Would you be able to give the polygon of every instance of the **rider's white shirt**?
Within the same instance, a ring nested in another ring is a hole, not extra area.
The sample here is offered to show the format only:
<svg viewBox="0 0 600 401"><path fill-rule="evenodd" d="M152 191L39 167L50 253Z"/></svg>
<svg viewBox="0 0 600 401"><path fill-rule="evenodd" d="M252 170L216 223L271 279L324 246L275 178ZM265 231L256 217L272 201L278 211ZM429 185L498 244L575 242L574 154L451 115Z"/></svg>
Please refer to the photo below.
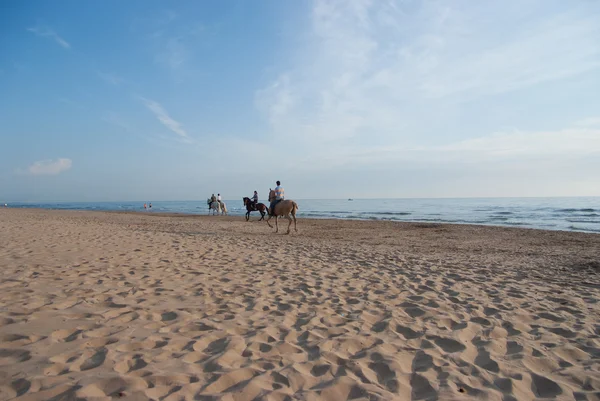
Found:
<svg viewBox="0 0 600 401"><path fill-rule="evenodd" d="M221 197L220 194L217 198L218 201L221 201Z"/></svg>

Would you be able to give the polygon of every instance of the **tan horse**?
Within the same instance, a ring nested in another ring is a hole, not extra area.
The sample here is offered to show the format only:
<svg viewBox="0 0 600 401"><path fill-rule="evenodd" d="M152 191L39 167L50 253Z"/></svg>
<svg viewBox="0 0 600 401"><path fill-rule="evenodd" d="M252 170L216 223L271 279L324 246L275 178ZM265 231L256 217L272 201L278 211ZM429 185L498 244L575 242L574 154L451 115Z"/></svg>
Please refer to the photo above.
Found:
<svg viewBox="0 0 600 401"><path fill-rule="evenodd" d="M282 200L275 205L274 210L275 219L276 225L276 234L278 231L278 217L282 216L286 217L289 221L287 232L286 234L290 234L290 228L293 217L294 228L297 233L296 218L296 211L298 210L298 206L296 202L291 200ZM271 203L275 198L275 191L271 190L268 198ZM269 227L273 228L269 221L272 217L270 213L267 219L267 223Z"/></svg>

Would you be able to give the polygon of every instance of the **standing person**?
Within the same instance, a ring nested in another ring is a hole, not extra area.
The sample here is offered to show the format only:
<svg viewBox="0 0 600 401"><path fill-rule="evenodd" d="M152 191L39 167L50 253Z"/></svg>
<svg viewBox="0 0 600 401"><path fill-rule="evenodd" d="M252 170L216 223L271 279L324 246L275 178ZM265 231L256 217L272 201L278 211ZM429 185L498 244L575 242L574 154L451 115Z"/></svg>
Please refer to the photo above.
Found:
<svg viewBox="0 0 600 401"><path fill-rule="evenodd" d="M148 204L144 203L144 210L147 210L147 205Z"/></svg>
<svg viewBox="0 0 600 401"><path fill-rule="evenodd" d="M274 209L276 205L279 201L284 200L284 189L281 185L280 181L276 181L275 195L275 199L270 203L270 207L271 215L275 217L275 209Z"/></svg>
<svg viewBox="0 0 600 401"><path fill-rule="evenodd" d="M152 207L152 203L149 203L149 209L153 208Z"/></svg>

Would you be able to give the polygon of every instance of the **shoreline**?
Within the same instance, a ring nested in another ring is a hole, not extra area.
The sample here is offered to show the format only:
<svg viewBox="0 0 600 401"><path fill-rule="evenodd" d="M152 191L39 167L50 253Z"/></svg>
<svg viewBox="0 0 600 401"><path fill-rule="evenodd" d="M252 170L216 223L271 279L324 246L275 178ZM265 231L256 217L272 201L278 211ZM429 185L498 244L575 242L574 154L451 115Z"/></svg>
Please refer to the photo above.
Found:
<svg viewBox="0 0 600 401"><path fill-rule="evenodd" d="M297 221L316 221L347 222L385 224L383 223L406 225L423 225L434 226L438 225L459 227L463 226L472 227L484 227L493 229L522 230L532 230L546 232L575 233L582 234L586 234L598 236L600 232L581 229L551 229L534 227L523 225L472 223L467 223L447 222L441 221L437 222L417 220L412 221L408 220L381 219L367 218L319 217L310 216L312 217L297 217ZM18 207L9 208L0 208L0 210L25 210L41 212L47 211L52 212L100 213L130 215L199 219L206 218L218 218L224 221L246 221L243 214L238 216L230 215L216 215L200 213L170 212L161 212L138 210L91 210L69 209L61 209ZM261 217L257 212L250 215L250 222L256 221ZM286 219L280 217L280 221L286 222ZM273 218L271 223L274 224Z"/></svg>

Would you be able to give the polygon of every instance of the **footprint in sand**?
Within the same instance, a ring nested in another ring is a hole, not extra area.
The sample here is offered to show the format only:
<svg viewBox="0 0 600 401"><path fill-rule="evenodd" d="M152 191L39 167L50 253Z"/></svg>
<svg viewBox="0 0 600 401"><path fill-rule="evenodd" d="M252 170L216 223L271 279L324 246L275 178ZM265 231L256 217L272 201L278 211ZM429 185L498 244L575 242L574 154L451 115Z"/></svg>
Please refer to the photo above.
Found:
<svg viewBox="0 0 600 401"><path fill-rule="evenodd" d="M398 381L396 379L396 374L385 361L380 361L376 362L373 362L368 365L370 369L376 373L378 382L383 386L387 388L390 392L395 393L398 391L399 385Z"/></svg>
<svg viewBox="0 0 600 401"><path fill-rule="evenodd" d="M372 326L371 331L375 333L380 333L387 329L389 322L387 321L381 321L376 323Z"/></svg>
<svg viewBox="0 0 600 401"><path fill-rule="evenodd" d="M433 359L430 355L421 350L417 352L412 363L412 372L424 372L428 370L434 366Z"/></svg>
<svg viewBox="0 0 600 401"><path fill-rule="evenodd" d="M177 314L176 312L164 312L166 313L162 313L161 318L160 320L164 322L165 321L171 321L176 319L178 315Z"/></svg>
<svg viewBox="0 0 600 401"><path fill-rule="evenodd" d="M490 358L490 353L484 350L481 350L476 357L474 363L478 366L489 371L494 373L498 373L500 369L498 363Z"/></svg>
<svg viewBox="0 0 600 401"><path fill-rule="evenodd" d="M555 382L545 377L540 376L533 373L531 375L532 382L531 383L531 389L534 394L538 397L543 398L553 398L559 395L563 392L560 386Z"/></svg>
<svg viewBox="0 0 600 401"><path fill-rule="evenodd" d="M28 392L31 386L31 382L23 378L22 378L15 380L11 383L11 387L14 391L16 393L15 396L18 397Z"/></svg>
<svg viewBox="0 0 600 401"><path fill-rule="evenodd" d="M431 385L429 381L424 377L418 374L414 374L411 378L410 382L411 386L411 396L412 400L430 400L437 399L437 393L435 389Z"/></svg>
<svg viewBox="0 0 600 401"><path fill-rule="evenodd" d="M330 365L325 364L322 364L318 365L312 366L311 373L313 376L318 377L325 375L330 369Z"/></svg>
<svg viewBox="0 0 600 401"><path fill-rule="evenodd" d="M15 363L27 361L27 360L31 359L31 355L29 351L16 349L8 349L0 348L0 366L11 365Z"/></svg>
<svg viewBox="0 0 600 401"><path fill-rule="evenodd" d="M79 371L83 371L90 370L96 368L100 366L104 363L108 349L102 348L97 350L92 354L88 357L86 357L86 353L88 356L91 352L85 352L82 358L85 358L82 363L78 367L75 363L71 368L71 370Z"/></svg>
<svg viewBox="0 0 600 401"><path fill-rule="evenodd" d="M398 324L396 327L395 331L403 336L407 340L421 337L424 334L415 331L408 327L403 326Z"/></svg>
<svg viewBox="0 0 600 401"><path fill-rule="evenodd" d="M413 303L409 302L403 302L403 303L399 305L399 306L403 308L406 313L410 316L414 318L419 317L425 314L426 312L417 305Z"/></svg>
<svg viewBox="0 0 600 401"><path fill-rule="evenodd" d="M464 345L457 341L449 338L438 337L433 338L434 343L438 346L444 351L448 353L460 352L465 350L466 348Z"/></svg>
<svg viewBox="0 0 600 401"><path fill-rule="evenodd" d="M79 337L79 336L82 332L82 330L73 330L61 329L63 330L59 330L52 332L50 337L55 341L64 342L69 342L73 341Z"/></svg>
<svg viewBox="0 0 600 401"><path fill-rule="evenodd" d="M133 358L128 358L125 360L116 364L114 370L117 372L122 374L132 372L143 368L148 365L142 357L142 356L138 354L133 356Z"/></svg>

